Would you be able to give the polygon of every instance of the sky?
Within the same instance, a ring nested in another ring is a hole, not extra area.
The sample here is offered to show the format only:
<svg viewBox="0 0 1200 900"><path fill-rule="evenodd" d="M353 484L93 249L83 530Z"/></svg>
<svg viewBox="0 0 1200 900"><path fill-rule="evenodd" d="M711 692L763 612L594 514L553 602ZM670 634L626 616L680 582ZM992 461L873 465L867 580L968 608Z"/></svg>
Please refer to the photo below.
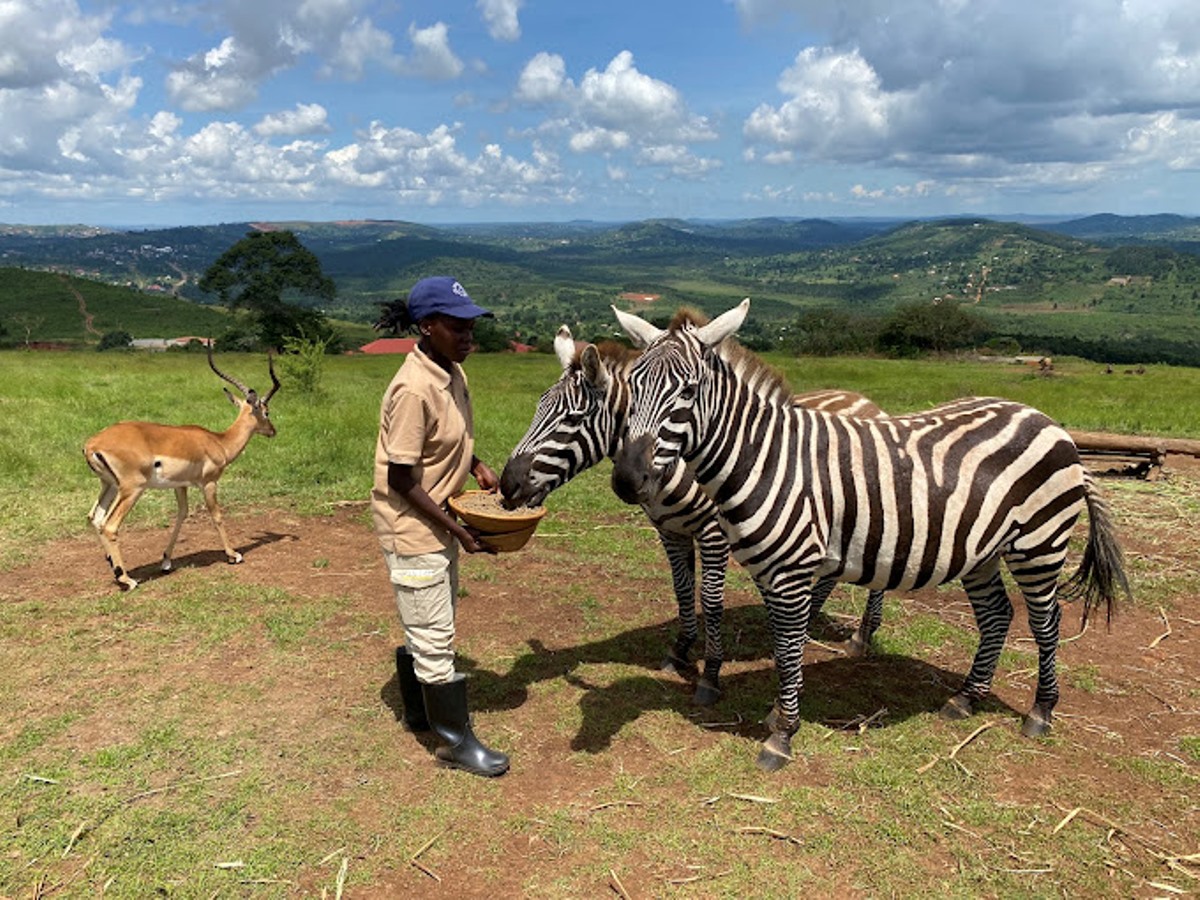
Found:
<svg viewBox="0 0 1200 900"><path fill-rule="evenodd" d="M1192 0L372 0L0 0L0 223L140 227L290 220L394 219L433 225L471 222L626 221L654 218L887 217L1200 213L1200 3Z"/></svg>

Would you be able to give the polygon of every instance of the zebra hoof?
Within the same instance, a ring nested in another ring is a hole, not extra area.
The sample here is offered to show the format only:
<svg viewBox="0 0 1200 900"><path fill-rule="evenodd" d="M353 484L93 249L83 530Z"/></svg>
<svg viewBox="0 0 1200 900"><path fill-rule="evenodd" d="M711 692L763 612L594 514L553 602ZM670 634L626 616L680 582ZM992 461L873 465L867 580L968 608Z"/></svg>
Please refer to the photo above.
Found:
<svg viewBox="0 0 1200 900"><path fill-rule="evenodd" d="M667 656L661 664L660 669L661 671L670 673L686 680L689 680L696 677L697 667L695 663L672 654Z"/></svg>
<svg viewBox="0 0 1200 900"><path fill-rule="evenodd" d="M716 686L702 679L697 684L695 692L693 696L693 702L697 705L705 707L715 705L719 700L721 696L721 690Z"/></svg>
<svg viewBox="0 0 1200 900"><path fill-rule="evenodd" d="M756 763L759 769L768 772L779 771L788 765L792 760L790 744L790 737L782 732L775 732L762 744Z"/></svg>
<svg viewBox="0 0 1200 900"><path fill-rule="evenodd" d="M849 658L861 659L867 657L869 648L868 644L857 632L847 641L846 654Z"/></svg>
<svg viewBox="0 0 1200 900"><path fill-rule="evenodd" d="M973 703L969 697L960 693L952 696L942 707L940 713L944 718L952 720L961 720L969 718L973 713Z"/></svg>
<svg viewBox="0 0 1200 900"><path fill-rule="evenodd" d="M1021 731L1023 736L1031 738L1045 737L1051 731L1052 713L1035 705L1023 720Z"/></svg>

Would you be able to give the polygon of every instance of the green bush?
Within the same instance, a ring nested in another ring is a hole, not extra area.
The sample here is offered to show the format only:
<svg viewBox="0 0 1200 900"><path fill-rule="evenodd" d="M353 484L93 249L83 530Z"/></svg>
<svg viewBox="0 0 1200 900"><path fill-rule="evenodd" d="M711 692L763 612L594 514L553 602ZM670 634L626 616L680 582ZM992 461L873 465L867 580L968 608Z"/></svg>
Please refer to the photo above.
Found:
<svg viewBox="0 0 1200 900"><path fill-rule="evenodd" d="M121 330L115 330L103 334L97 346L97 351L101 352L115 349L126 350L131 347L133 339L129 332Z"/></svg>
<svg viewBox="0 0 1200 900"><path fill-rule="evenodd" d="M300 393L310 395L319 393L326 355L326 341L320 338L309 339L301 337L290 336L283 339L284 354L279 357L279 366L283 381L290 389Z"/></svg>

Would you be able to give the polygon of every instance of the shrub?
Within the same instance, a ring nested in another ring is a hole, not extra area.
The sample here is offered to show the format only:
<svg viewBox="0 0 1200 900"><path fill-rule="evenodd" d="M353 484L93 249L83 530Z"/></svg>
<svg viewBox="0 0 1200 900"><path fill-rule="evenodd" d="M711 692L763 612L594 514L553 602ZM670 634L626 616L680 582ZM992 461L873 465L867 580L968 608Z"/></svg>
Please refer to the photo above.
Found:
<svg viewBox="0 0 1200 900"><path fill-rule="evenodd" d="M121 330L115 330L103 334L97 346L97 351L101 352L115 349L126 350L130 348L132 344L132 337L129 332Z"/></svg>
<svg viewBox="0 0 1200 900"><path fill-rule="evenodd" d="M326 353L326 342L321 338L310 339L301 337L290 336L283 339L284 354L279 357L279 366L283 381L287 383L290 389L303 394L319 394Z"/></svg>

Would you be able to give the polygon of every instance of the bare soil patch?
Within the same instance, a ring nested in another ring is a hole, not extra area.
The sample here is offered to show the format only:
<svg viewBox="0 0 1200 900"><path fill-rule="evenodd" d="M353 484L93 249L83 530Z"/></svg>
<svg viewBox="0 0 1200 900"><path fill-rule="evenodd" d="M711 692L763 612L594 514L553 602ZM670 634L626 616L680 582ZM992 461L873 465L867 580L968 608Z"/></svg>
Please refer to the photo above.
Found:
<svg viewBox="0 0 1200 900"><path fill-rule="evenodd" d="M377 717L378 746L345 746L338 763L307 787L305 803L348 803L370 831L390 835L410 810L426 801L436 779L470 777L434 768L430 739L402 731L391 653L401 638L387 579L363 508L351 505L324 517L305 517L281 510L228 514L230 535L246 562L229 567L203 510L191 515L179 539L175 572L157 572L165 531L132 525L123 533L123 549L141 594L215 578L228 580L239 614L258 624L275 609L257 591L336 600L339 611L321 625L321 642L308 642L283 669L263 655L261 629L204 647L182 631L150 660L121 650L134 643L130 630L160 628L154 620L93 623L104 664L57 681L55 672L31 673L57 703L87 711L63 738L81 754L120 742L132 725L126 704L204 702L202 717L215 736L237 733L252 715L254 746L277 748L280 783L291 777L289 755L340 741L364 715ZM478 732L514 757L509 775L466 787L511 816L518 810L543 823L554 810L581 817L592 815L610 798L596 795L591 773L619 769L631 780L648 779L637 795L648 809L673 790L652 780L675 755L699 753L730 735L741 737L749 759L763 736L758 703L773 693L774 678L764 616L757 598L747 591L730 592L726 622L730 658L723 672L725 694L717 708L700 712L690 704L690 686L656 669L674 634L674 606L666 563L638 578L613 579L604 566L578 558L537 535L524 552L466 559L459 625L461 666L469 675ZM1012 804L1067 812L1074 808L1140 810L1121 826L1159 847L1190 854L1200 850L1200 805L1160 818L1160 797L1120 758L1173 763L1194 776L1200 764L1183 746L1200 733L1200 597L1173 595L1159 603L1125 605L1107 630L1102 618L1062 648L1060 662L1090 683L1065 679L1053 743L1037 746L1035 762L1013 756L991 761L1005 771L998 791ZM551 884L564 849L545 827L526 832L444 836L427 857L440 882L412 866L400 866L346 896L515 897L532 883ZM856 662L818 644L808 654L806 705L847 720L887 706L890 720L936 713L938 692L955 687L969 664L968 655L951 649L928 657L876 656ZM5 573L0 602L36 600L48 604L115 597L118 593L96 541L74 538L53 543L30 564ZM1182 522L1165 542L1155 533L1123 533L1126 552L1157 567L1195 571L1200 546L1195 523ZM1034 672L1009 672L997 680L994 703L977 718L1014 731L1031 701ZM621 884L633 896L661 896L678 863L630 853L623 857ZM969 607L959 594L927 591L896 596L906 614L929 612L972 629ZM820 786L831 778L820 766L798 758L775 782ZM1168 468L1177 485L1200 486L1198 461L1173 457ZM602 615L563 600L575 584L592 584ZM317 896L330 882L328 869L311 866L296 895ZM596 668L615 661L640 665L635 678L599 679ZM577 692L576 718L565 723L551 684ZM1022 609L1018 607L1009 645L1030 651ZM643 727L658 712L667 712L671 746L664 747L661 721ZM1065 637L1078 628L1078 610L1071 606L1064 615ZM254 710L232 685L256 684ZM414 833L405 840L414 852L434 834ZM598 874L594 897L613 892ZM11 721L0 730L8 738L20 727ZM764 852L786 855L787 847L768 845ZM29 696L30 710L49 699ZM828 628L817 636L834 645ZM49 632L28 641L58 639Z"/></svg>

